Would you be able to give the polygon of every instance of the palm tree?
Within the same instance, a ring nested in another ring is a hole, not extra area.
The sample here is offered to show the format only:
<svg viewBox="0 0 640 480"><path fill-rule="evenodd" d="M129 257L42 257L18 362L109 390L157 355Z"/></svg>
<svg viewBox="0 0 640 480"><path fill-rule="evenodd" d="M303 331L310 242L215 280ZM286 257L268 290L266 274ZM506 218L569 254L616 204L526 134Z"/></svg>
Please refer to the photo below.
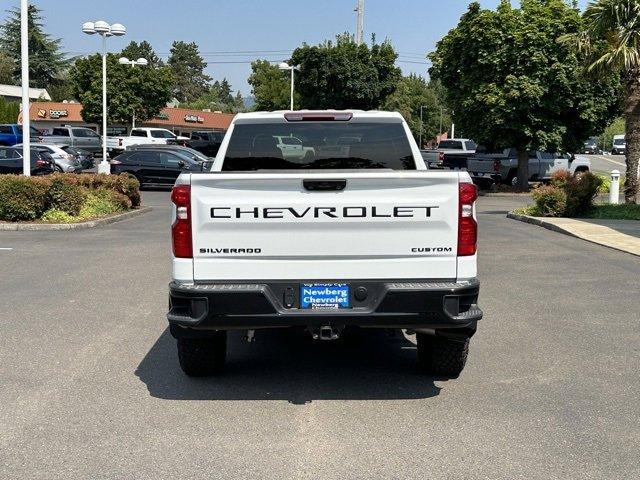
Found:
<svg viewBox="0 0 640 480"><path fill-rule="evenodd" d="M585 31L578 39L578 46L588 59L588 70L593 73L619 71L625 88L624 112L626 121L626 156L627 178L625 193L625 203L637 203L640 150L640 0L595 0L589 4L584 14Z"/></svg>

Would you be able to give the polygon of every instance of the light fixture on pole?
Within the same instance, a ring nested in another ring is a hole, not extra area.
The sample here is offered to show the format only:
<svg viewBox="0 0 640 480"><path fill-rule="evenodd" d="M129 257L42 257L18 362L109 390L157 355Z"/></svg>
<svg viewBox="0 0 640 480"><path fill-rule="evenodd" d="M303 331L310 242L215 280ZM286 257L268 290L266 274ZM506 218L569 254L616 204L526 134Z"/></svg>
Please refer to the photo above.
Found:
<svg viewBox="0 0 640 480"><path fill-rule="evenodd" d="M106 42L107 37L114 36L122 36L126 34L126 29L124 25L117 23L111 25L103 20L94 22L87 22L82 25L82 31L86 34L92 35L96 33L102 37L102 85L103 93L102 97L103 102L102 115L102 160L98 166L98 173L110 174L110 165L107 160L107 148L106 144L107 134L107 93L106 70L106 61L107 57Z"/></svg>
<svg viewBox="0 0 640 480"><path fill-rule="evenodd" d="M420 123L419 142L419 148L422 149L423 147L422 139L423 133L423 108L429 107L425 105L421 105L420 108Z"/></svg>
<svg viewBox="0 0 640 480"><path fill-rule="evenodd" d="M29 85L29 61L28 38L28 0L21 0L21 10L20 14L21 22L21 71L22 93L22 114L23 174L30 177L31 171L30 140L30 108Z"/></svg>
<svg viewBox="0 0 640 480"><path fill-rule="evenodd" d="M294 109L294 71L298 68L294 66L290 66L287 62L282 62L277 66L281 70L290 70L291 72L290 98L290 110L293 111Z"/></svg>
<svg viewBox="0 0 640 480"><path fill-rule="evenodd" d="M143 58L139 58L136 60L129 60L128 58L124 57L120 57L118 61L122 65L130 65L133 69L136 65L141 66L146 66L149 64L148 63L147 59ZM132 115L132 128L135 128L135 109Z"/></svg>

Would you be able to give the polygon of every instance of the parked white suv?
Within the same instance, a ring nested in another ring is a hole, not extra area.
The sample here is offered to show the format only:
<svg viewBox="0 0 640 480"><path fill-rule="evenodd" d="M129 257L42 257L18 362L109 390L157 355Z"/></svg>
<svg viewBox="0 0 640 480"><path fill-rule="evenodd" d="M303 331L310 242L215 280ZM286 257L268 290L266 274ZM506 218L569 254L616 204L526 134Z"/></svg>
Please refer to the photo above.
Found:
<svg viewBox="0 0 640 480"><path fill-rule="evenodd" d="M437 375L457 376L465 365L469 343L483 312L478 308L476 190L467 171L428 171L407 125L400 114L388 112L304 111L237 114L223 141L210 173L181 173L172 192L173 279L169 286L170 302L168 318L172 335L177 339L179 362L187 375L206 375L219 372L225 361L227 330L246 330L250 339L258 328L305 327L315 340L334 340L348 327L404 329L417 333L418 359L424 370ZM304 147L323 143L342 147L317 150L304 162L284 157L277 138L298 137Z"/></svg>

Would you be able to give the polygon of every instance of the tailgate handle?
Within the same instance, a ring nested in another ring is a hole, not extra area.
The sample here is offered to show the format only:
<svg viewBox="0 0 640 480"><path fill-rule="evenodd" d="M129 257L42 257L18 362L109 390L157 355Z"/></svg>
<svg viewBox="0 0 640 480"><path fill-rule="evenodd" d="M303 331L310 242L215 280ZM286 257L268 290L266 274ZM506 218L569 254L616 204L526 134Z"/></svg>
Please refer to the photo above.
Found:
<svg viewBox="0 0 640 480"><path fill-rule="evenodd" d="M340 191L346 189L347 179L323 179L313 180L307 179L303 181L303 185L306 190L311 191Z"/></svg>

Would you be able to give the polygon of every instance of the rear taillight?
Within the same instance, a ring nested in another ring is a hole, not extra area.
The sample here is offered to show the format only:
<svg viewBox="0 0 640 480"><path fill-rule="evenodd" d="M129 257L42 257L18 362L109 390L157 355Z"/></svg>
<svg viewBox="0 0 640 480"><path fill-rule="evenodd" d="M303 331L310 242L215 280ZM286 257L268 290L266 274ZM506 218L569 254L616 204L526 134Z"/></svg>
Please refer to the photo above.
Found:
<svg viewBox="0 0 640 480"><path fill-rule="evenodd" d="M50 163L44 160L38 159L37 161L36 159L35 165L39 167L47 166Z"/></svg>
<svg viewBox="0 0 640 480"><path fill-rule="evenodd" d="M477 223L473 216L474 203L477 198L477 187L471 183L459 183L459 211L458 234L458 256L468 256L475 255L477 248L477 234L478 230Z"/></svg>
<svg viewBox="0 0 640 480"><path fill-rule="evenodd" d="M174 256L178 258L193 258L191 221L190 202L190 185L178 185L172 188L171 200L176 205L176 217L172 227L172 244Z"/></svg>
<svg viewBox="0 0 640 480"><path fill-rule="evenodd" d="M120 160L114 159L110 161L110 164L113 165L119 165L123 163Z"/></svg>
<svg viewBox="0 0 640 480"><path fill-rule="evenodd" d="M443 162L444 160L444 156L445 158L444 152L439 152L438 156L439 162Z"/></svg>
<svg viewBox="0 0 640 480"><path fill-rule="evenodd" d="M499 172L501 167L501 162L499 160L495 160L493 164L493 168L494 172Z"/></svg>

